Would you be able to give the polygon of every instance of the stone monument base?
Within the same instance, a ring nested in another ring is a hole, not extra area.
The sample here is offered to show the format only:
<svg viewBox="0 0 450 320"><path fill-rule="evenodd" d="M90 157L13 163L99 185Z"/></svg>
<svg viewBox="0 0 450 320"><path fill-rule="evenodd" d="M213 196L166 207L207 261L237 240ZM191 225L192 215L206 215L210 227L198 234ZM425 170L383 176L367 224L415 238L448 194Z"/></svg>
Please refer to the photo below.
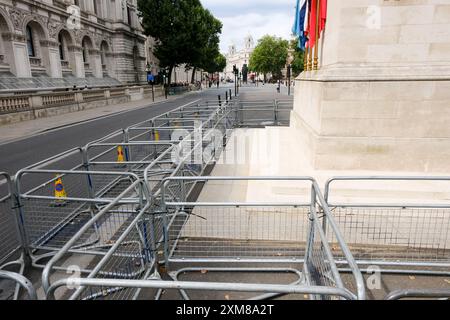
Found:
<svg viewBox="0 0 450 320"><path fill-rule="evenodd" d="M445 74L450 74L450 70L436 66L430 70L437 75L433 78L424 70L422 76L415 74L421 68L403 67L397 66L371 68L367 67L334 67L312 72L304 72L296 81L294 111L291 117L291 127L296 131L295 138L303 142L295 148L302 149L312 167L318 170L377 170L402 172L415 171L423 173L438 172L450 173L450 81L445 79Z"/></svg>

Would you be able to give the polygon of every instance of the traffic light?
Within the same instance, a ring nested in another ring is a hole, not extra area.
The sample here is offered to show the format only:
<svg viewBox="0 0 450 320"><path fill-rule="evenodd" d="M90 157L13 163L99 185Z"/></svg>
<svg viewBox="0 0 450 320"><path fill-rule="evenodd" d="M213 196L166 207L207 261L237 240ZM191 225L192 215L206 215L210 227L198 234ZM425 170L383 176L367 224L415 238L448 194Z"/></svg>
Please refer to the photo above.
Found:
<svg viewBox="0 0 450 320"><path fill-rule="evenodd" d="M235 66L237 65L233 65L233 73L236 75L238 75L238 71L239 72L237 67Z"/></svg>

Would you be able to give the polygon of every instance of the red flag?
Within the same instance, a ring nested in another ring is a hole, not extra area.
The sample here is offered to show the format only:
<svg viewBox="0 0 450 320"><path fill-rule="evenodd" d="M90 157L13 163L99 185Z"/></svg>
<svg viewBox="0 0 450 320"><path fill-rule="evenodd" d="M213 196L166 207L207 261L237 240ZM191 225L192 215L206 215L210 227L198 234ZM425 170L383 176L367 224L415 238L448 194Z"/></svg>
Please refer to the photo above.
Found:
<svg viewBox="0 0 450 320"><path fill-rule="evenodd" d="M327 0L311 0L311 9L309 17L309 21L308 32L309 36L308 47L313 48L316 43L316 39L319 38L321 33L324 29L326 24L327 14ZM318 35L316 35L317 15L318 13L319 17L319 31ZM318 4L317 1L319 1L319 10L317 13L317 8Z"/></svg>

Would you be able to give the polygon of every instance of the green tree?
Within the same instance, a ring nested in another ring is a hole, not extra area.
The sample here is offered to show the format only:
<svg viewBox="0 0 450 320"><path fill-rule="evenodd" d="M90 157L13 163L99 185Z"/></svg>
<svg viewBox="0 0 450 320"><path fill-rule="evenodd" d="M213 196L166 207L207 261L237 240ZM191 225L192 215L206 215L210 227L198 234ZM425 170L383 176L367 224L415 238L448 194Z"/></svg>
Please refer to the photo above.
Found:
<svg viewBox="0 0 450 320"><path fill-rule="evenodd" d="M285 40L272 36L266 35L258 41L258 44L255 48L250 58L249 66L250 70L264 74L265 81L269 72L275 77L279 77L283 68L285 67L288 54L289 41Z"/></svg>
<svg viewBox="0 0 450 320"><path fill-rule="evenodd" d="M293 48L296 50L293 52L293 56L294 60L292 62L292 73L293 77L297 77L304 69L304 51L301 50L298 45L299 40L294 40L292 41L291 42L291 48Z"/></svg>
<svg viewBox="0 0 450 320"><path fill-rule="evenodd" d="M227 61L225 56L219 52L217 52L216 56L212 59L211 59L209 63L202 65L202 69L209 73L212 73L221 72L225 69Z"/></svg>
<svg viewBox="0 0 450 320"><path fill-rule="evenodd" d="M191 57L191 61L188 62L189 66L193 68L193 72L191 82L193 83L196 69L200 68L207 71L214 63L220 53L219 50L220 35L222 28L222 23L211 14L209 10L203 10L202 14L198 16L199 18L197 25L199 29L196 31L195 40L194 53Z"/></svg>
<svg viewBox="0 0 450 320"><path fill-rule="evenodd" d="M145 34L154 38L156 43L154 53L159 60L161 68L168 68L168 76L170 84L173 68L181 64L186 64L190 67L197 67L201 62L206 51L216 43L218 49L219 37L222 26L221 22L214 18L208 10L205 10L199 0L138 0L138 7L142 20L142 24Z"/></svg>

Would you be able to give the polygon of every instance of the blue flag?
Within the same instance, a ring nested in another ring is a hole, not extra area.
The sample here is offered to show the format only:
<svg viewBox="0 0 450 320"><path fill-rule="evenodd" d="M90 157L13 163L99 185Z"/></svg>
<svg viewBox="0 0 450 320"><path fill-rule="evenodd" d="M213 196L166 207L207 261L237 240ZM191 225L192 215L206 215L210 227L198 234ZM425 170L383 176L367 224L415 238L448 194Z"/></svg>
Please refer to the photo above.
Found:
<svg viewBox="0 0 450 320"><path fill-rule="evenodd" d="M292 30L293 34L299 38L299 49L305 50L306 43L308 39L307 38L306 32L308 24L309 0L297 0L295 19L294 25Z"/></svg>
<svg viewBox="0 0 450 320"><path fill-rule="evenodd" d="M295 19L294 24L292 29L292 33L297 36L301 35L300 34L300 8L301 10L300 4L300 0L297 0L295 15Z"/></svg>

